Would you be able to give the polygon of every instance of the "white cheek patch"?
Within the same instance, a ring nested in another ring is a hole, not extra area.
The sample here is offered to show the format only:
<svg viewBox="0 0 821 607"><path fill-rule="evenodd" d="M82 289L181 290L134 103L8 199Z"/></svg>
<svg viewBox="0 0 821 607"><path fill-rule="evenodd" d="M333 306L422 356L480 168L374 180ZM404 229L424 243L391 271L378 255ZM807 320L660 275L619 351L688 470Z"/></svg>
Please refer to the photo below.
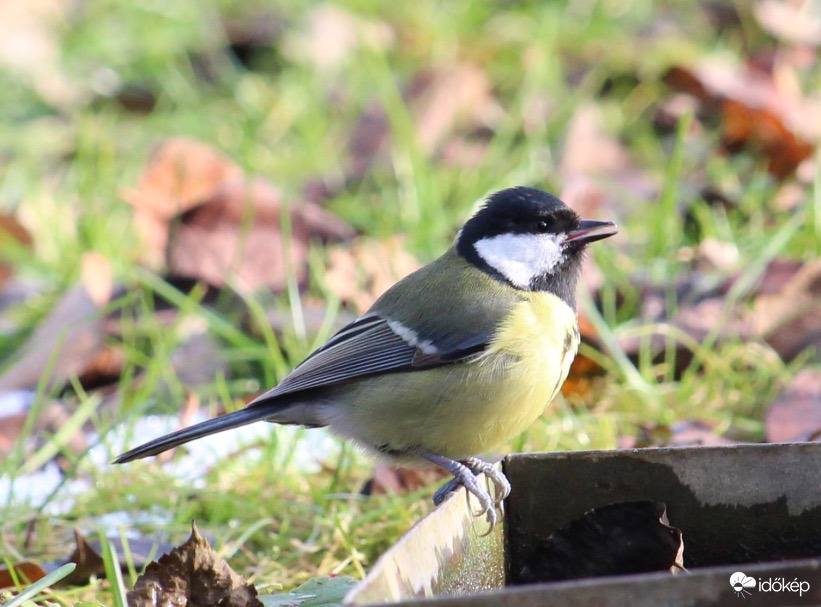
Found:
<svg viewBox="0 0 821 607"><path fill-rule="evenodd" d="M509 233L479 240L473 245L482 259L506 278L516 287L524 289L528 288L533 278L552 272L562 259L565 234L513 234Z"/></svg>

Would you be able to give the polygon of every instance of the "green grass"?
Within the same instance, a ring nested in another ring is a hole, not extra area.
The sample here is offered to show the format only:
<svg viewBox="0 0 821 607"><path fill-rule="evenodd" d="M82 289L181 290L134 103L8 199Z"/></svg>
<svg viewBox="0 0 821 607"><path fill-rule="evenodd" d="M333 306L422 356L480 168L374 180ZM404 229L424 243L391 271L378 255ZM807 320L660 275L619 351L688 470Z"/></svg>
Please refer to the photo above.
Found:
<svg viewBox="0 0 821 607"><path fill-rule="evenodd" d="M83 254L101 252L128 293L111 304L123 317L118 343L126 356L115 403L72 382L67 389L49 388L47 368L27 430L52 397L66 403L73 423L93 426L105 446L110 429L130 426L140 415L179 413L188 391L169 361L195 325L204 327L218 345L228 371L197 391L205 409L240 407L240 397L272 386L334 329L340 305L323 283L325 253L319 246L312 254L311 289L300 294L294 283L279 297L224 295L206 305L202 287L183 293L137 264L138 244L121 188L134 186L153 146L164 137L182 135L207 141L249 172L270 178L290 200L298 200L308 179L339 183L348 165L346 142L359 117L377 101L384 109L393 139L368 173L335 193L326 206L373 239L403 233L410 251L423 263L440 254L476 201L493 189L526 183L559 192L566 182L560 168L569 122L580 104L593 101L602 111L605 130L624 144L634 166L656 184L657 196L649 201L628 185L605 177L602 187L613 198L599 216L617 218L623 231L616 239L595 245L591 253L605 277L599 310L583 305L602 338L602 351L585 351L606 370L586 395L561 399L510 448L520 450L613 448L620 436L635 436L641 425L668 425L680 419L705 419L737 439L762 439L764 409L810 356L786 365L763 344L737 341L700 343L636 321L640 295L635 278L670 287L691 269L681 255L709 237L737 247L742 278L727 299L733 305L773 258L813 259L821 252L821 169L816 165L814 183L802 184L807 204L789 213L773 206L779 188L756 153L722 154L718 127L688 115L671 134L653 125L657 103L669 93L659 78L669 66L721 52L740 57L776 46L745 14L741 27L716 28L689 2L479 3L345 1L336 5L392 32L391 45L356 48L328 73L316 70L298 44L312 7L287 1L248 4L214 0L126 4L95 0L57 24L58 69L81 100L59 105L44 99L26 77L0 72L0 211L16 211L36 240L34 252L13 255L17 277L41 285L40 294L13 311L0 343L0 372L49 311L61 293L78 280ZM302 474L293 460L294 443L272 428L257 458L226 459L195 484L174 480L153 461L99 468L65 446L66 432L53 433L32 450L24 443L0 464L0 474L9 479L61 454L68 484L78 478L88 484L68 508L56 508L56 495L39 509L10 505L0 513L0 554L7 560L58 560L70 554L72 529L118 535L128 530L176 544L187 538L192 518L236 569L254 582L289 589L310 577L327 574L363 575L379 555L430 508L430 489L403 496L358 497L373 463L348 446L316 473ZM401 93L422 69L471 62L485 73L497 104L487 148L477 165L448 164L422 150L412 115ZM277 25L273 46L256 71L246 69L225 53L220 16L236 17L270 14ZM113 76L156 92L157 106L149 115L126 112L111 98L93 92ZM648 336L658 330L669 337L661 363L644 349L635 365L617 350L619 336ZM64 603L92 597L112 604L111 584L119 584L112 572L82 588L59 590ZM329 302L320 334L306 330L302 307L308 300ZM677 338L694 354L694 362L679 380L671 375ZM728 210L700 199L699 188L717 185L736 203ZM179 312L170 324L161 322L155 312L159 296ZM291 328L275 334L266 316L272 309L284 314ZM106 528L106 514L131 513L125 528ZM818 65L798 75L806 92L819 77ZM679 304L671 287L665 305L673 311ZM715 284L727 276L717 271L702 277Z"/></svg>

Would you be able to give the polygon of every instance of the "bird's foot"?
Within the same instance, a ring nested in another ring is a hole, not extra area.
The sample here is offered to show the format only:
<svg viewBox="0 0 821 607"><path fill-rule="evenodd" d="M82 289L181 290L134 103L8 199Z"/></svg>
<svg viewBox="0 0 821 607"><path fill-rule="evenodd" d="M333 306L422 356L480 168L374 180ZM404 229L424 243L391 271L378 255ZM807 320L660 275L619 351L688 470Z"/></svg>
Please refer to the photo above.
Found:
<svg viewBox="0 0 821 607"><path fill-rule="evenodd" d="M493 484L494 492L494 506L498 508L502 507L503 501L511 494L511 485L510 483L498 465L490 463L475 457L471 457L461 462L477 476L483 473L489 481Z"/></svg>
<svg viewBox="0 0 821 607"><path fill-rule="evenodd" d="M435 506L441 504L448 495L460 487L464 487L468 493L473 495L479 503L481 509L473 515L478 516L485 516L489 526L488 534L492 531L499 519L497 508L501 510L502 501L510 492L510 484L501 472L494 466L477 458L470 458L462 462L458 462L435 454L423 453L422 457L441 467L446 469L453 474L454 478L436 492L433 498ZM481 473L485 474L494 487L494 498L490 496L489 490L482 486L477 477Z"/></svg>

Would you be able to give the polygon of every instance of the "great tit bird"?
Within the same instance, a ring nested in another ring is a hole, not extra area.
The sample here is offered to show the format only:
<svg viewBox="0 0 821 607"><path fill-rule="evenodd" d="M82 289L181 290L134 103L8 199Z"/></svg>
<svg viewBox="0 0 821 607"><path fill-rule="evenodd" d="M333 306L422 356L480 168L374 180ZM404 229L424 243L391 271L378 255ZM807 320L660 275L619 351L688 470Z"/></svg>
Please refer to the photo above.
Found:
<svg viewBox="0 0 821 607"><path fill-rule="evenodd" d="M449 471L455 476L449 487L463 486L477 499L491 527L497 521L496 509L510 491L510 484L500 471L476 456L494 450L529 427L556 395L566 378L580 341L574 293L586 245L617 233L612 222L583 220L555 196L531 187L515 187L492 194L460 230L452 247L430 264L409 275L385 292L364 315L347 325L300 364L275 387L252 401L247 407L163 436L118 456L117 464L156 454L201 437L259 421L329 428L332 432L397 463L430 462ZM494 498L475 476L484 472L493 485Z"/></svg>

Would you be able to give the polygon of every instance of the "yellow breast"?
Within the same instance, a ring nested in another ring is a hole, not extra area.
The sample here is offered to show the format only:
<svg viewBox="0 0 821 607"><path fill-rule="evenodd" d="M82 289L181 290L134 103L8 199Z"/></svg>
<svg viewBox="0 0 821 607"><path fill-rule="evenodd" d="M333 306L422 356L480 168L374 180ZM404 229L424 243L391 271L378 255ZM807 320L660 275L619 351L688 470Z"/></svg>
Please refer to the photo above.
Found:
<svg viewBox="0 0 821 607"><path fill-rule="evenodd" d="M498 367L502 381L490 411L496 413L488 420L496 427L487 431L501 443L519 434L537 419L556 395L566 378L579 344L579 336L576 312L553 294L542 292L527 293L527 299L517 305L503 322L481 363Z"/></svg>

